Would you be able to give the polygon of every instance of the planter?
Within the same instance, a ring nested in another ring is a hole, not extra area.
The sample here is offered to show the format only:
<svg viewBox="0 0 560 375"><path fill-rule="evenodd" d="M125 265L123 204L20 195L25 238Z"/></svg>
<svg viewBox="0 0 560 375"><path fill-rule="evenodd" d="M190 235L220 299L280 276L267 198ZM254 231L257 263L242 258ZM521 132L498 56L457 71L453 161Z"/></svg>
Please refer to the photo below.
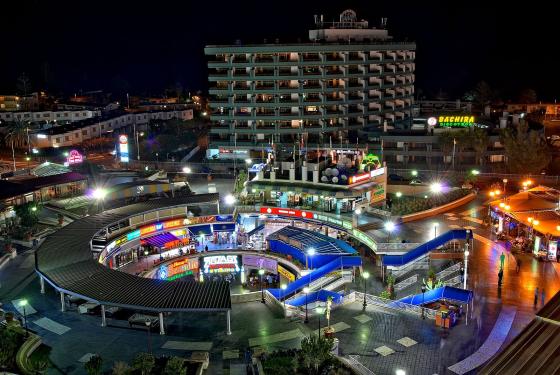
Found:
<svg viewBox="0 0 560 375"><path fill-rule="evenodd" d="M324 329L324 334L325 338L334 338L334 333L335 333L333 328L332 327L328 327Z"/></svg>

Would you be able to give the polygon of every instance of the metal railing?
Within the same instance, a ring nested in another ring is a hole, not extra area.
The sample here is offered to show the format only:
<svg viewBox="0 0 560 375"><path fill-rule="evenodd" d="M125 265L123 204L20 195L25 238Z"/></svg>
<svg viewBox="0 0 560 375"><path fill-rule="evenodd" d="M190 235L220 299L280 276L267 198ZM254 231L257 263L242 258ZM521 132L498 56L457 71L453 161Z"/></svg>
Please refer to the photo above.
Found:
<svg viewBox="0 0 560 375"><path fill-rule="evenodd" d="M462 262L459 262L441 271L436 274L436 278L437 280L441 280L450 275L461 270Z"/></svg>
<svg viewBox="0 0 560 375"><path fill-rule="evenodd" d="M460 288L463 278L462 280L462 275L459 275L442 283L446 286L458 287L456 286L459 286Z"/></svg>
<svg viewBox="0 0 560 375"><path fill-rule="evenodd" d="M377 296L366 294L366 303L372 305L408 313L420 316L422 315L422 309L426 318L431 319L435 319L437 312L438 311L434 310L415 305L408 304L403 302L385 299ZM352 292L354 295L354 299L357 301L363 300L364 294L360 292Z"/></svg>
<svg viewBox="0 0 560 375"><path fill-rule="evenodd" d="M347 360L348 364L358 373L362 375L375 375L375 373L366 367L360 362L359 361L359 355L348 355L347 359L343 357L342 358Z"/></svg>
<svg viewBox="0 0 560 375"><path fill-rule="evenodd" d="M378 252L407 252L421 245L420 243L377 243L377 248Z"/></svg>
<svg viewBox="0 0 560 375"><path fill-rule="evenodd" d="M398 278L403 275L414 270L424 269L428 269L429 265L428 256L424 256L411 263L407 264L407 265L396 270L391 270L391 274L396 278Z"/></svg>
<svg viewBox="0 0 560 375"><path fill-rule="evenodd" d="M399 291L404 289L418 282L418 275L416 274L412 276L400 282L395 284L394 287L395 291Z"/></svg>

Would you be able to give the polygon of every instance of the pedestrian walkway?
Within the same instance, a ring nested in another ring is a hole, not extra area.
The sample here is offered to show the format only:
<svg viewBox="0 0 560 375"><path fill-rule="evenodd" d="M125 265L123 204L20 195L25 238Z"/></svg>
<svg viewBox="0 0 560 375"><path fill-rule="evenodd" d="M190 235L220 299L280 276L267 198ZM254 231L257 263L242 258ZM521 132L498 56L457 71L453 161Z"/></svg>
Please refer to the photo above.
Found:
<svg viewBox="0 0 560 375"><path fill-rule="evenodd" d="M505 341L507 337L515 317L517 309L514 307L504 306L489 336L480 348L473 354L459 362L447 368L457 374L462 375L474 370L483 364L496 354Z"/></svg>
<svg viewBox="0 0 560 375"><path fill-rule="evenodd" d="M298 329L294 329L292 330L283 332L267 336L263 336L254 338L249 338L249 346L251 347L258 346L275 343L279 342L286 341L298 338L303 338L305 335Z"/></svg>
<svg viewBox="0 0 560 375"><path fill-rule="evenodd" d="M71 328L61 324L55 321L45 317L44 317L32 322L42 328L59 335L61 335L69 331L70 331Z"/></svg>

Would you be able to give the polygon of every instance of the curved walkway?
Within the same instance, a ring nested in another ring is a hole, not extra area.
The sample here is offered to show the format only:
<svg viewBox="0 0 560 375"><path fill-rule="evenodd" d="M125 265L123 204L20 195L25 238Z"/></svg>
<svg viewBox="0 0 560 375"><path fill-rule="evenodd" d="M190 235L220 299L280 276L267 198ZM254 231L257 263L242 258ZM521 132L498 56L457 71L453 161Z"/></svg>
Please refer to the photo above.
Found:
<svg viewBox="0 0 560 375"><path fill-rule="evenodd" d="M187 212L187 205L213 204L218 202L219 194L203 194L177 198L155 200L131 205L107 211L75 221L50 236L39 248L36 253L36 272L62 294L60 299L64 302L64 294L70 294L103 305L158 312L183 311L228 311L232 308L228 282L186 283L171 283L164 281L148 279L109 269L100 264L92 258L90 242L97 233L111 226L128 225L131 217L150 212L154 213L163 211L166 216Z"/></svg>

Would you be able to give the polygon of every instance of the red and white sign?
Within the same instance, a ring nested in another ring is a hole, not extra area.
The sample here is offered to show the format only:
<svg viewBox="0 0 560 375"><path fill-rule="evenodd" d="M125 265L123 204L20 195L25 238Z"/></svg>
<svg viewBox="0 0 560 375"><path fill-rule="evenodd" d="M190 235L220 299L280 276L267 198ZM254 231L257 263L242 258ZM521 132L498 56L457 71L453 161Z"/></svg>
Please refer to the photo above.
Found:
<svg viewBox="0 0 560 375"><path fill-rule="evenodd" d="M261 207L260 209L260 213L263 214L269 214L287 216L306 218L313 218L313 213L311 212L284 208L268 207Z"/></svg>
<svg viewBox="0 0 560 375"><path fill-rule="evenodd" d="M427 122L429 126L435 126L437 123L437 118L435 117L432 117L428 118Z"/></svg>
<svg viewBox="0 0 560 375"><path fill-rule="evenodd" d="M127 135L120 135L119 138L119 143L122 144L127 144L128 142L128 140Z"/></svg>
<svg viewBox="0 0 560 375"><path fill-rule="evenodd" d="M69 165L78 164L83 162L83 155L81 154L76 150L71 150L68 155L67 160L67 161Z"/></svg>
<svg viewBox="0 0 560 375"><path fill-rule="evenodd" d="M367 173L364 173L352 176L349 179L349 183L350 185L353 184L360 182L362 182L368 180L371 176L370 172L365 172Z"/></svg>

